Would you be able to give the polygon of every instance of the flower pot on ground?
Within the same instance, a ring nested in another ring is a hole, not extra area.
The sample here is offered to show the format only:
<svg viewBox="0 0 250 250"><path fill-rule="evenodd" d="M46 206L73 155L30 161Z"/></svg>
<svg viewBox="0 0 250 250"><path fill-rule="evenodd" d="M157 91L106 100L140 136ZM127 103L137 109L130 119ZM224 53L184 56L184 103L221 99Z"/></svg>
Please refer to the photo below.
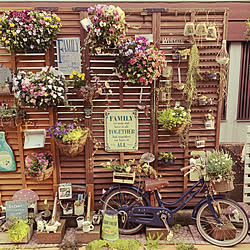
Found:
<svg viewBox="0 0 250 250"><path fill-rule="evenodd" d="M174 164L175 162L176 157L173 156L172 152L159 152L159 155L158 160L162 162L161 163L165 166L170 166Z"/></svg>
<svg viewBox="0 0 250 250"><path fill-rule="evenodd" d="M211 152L208 152L207 158L206 161L206 167L207 175L210 179L210 181L215 191L219 192L223 192L230 191L234 189L233 183L234 177L234 173L232 169L233 162L230 156L222 151L215 151Z"/></svg>
<svg viewBox="0 0 250 250"><path fill-rule="evenodd" d="M117 48L120 41L125 35L127 27L125 20L125 14L121 8L110 5L102 5L100 4L93 7L88 8L88 18L82 20L81 23L88 33L86 40L86 44L90 46L90 51L93 53L97 53L106 52L110 49Z"/></svg>
<svg viewBox="0 0 250 250"><path fill-rule="evenodd" d="M26 174L27 174L33 178L38 181L42 181L49 178L51 175L53 171L53 163L54 163L52 155L50 151L46 152L44 152L32 153L28 154L25 159L25 170Z"/></svg>
<svg viewBox="0 0 250 250"><path fill-rule="evenodd" d="M54 138L57 145L59 149L61 154L72 157L77 155L81 153L83 151L84 147L84 146L89 135L89 128L82 128L78 125L74 124L70 124L59 122L54 125L46 129L50 134L50 137Z"/></svg>
<svg viewBox="0 0 250 250"><path fill-rule="evenodd" d="M167 129L167 131L171 134L180 134L191 121L191 117L190 112L185 109L186 108L179 106L181 107L177 107L164 109L162 111L158 112L157 118L160 123L161 123L163 128Z"/></svg>
<svg viewBox="0 0 250 250"><path fill-rule="evenodd" d="M37 109L46 109L50 108L67 103L67 98L66 93L68 92L67 85L68 85L62 72L56 70L52 67L46 67L42 69L42 71L37 73L29 72L19 71L17 75L13 80L13 89L15 97L18 99L18 103L26 105L33 107Z"/></svg>
<svg viewBox="0 0 250 250"><path fill-rule="evenodd" d="M44 52L48 49L59 31L61 27L60 18L54 13L51 14L46 12L47 11L39 10L26 9L19 12L10 10L4 12L2 17L0 20L1 31L0 36L1 45L9 51L15 53Z"/></svg>
<svg viewBox="0 0 250 250"><path fill-rule="evenodd" d="M166 62L164 53L157 48L154 44L151 45L147 38L142 36L138 37L134 40L130 38L121 43L118 48L118 54L115 59L116 69L119 76L123 79L128 81L132 83L146 86L152 83L154 79L159 78Z"/></svg>

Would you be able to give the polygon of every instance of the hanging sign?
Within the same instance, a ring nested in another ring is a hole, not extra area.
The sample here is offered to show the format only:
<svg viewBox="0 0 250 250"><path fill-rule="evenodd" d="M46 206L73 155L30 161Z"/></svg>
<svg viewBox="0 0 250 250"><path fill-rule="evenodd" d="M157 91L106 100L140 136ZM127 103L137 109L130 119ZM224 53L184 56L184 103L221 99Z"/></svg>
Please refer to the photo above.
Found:
<svg viewBox="0 0 250 250"><path fill-rule="evenodd" d="M72 38L58 38L56 42L57 48L57 52L58 70L64 73L64 75L69 75L74 71L82 72L81 71L81 60L80 43L80 39L79 37L76 37Z"/></svg>
<svg viewBox="0 0 250 250"><path fill-rule="evenodd" d="M110 110L105 110L104 114L105 134L105 150L108 152L132 152L138 150L138 111L131 109L108 109Z"/></svg>

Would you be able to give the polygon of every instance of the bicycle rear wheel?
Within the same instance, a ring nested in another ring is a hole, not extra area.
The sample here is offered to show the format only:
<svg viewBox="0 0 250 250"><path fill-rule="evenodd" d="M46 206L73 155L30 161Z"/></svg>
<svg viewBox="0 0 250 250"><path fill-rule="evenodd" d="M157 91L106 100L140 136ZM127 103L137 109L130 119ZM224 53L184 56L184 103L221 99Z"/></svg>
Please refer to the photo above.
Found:
<svg viewBox="0 0 250 250"><path fill-rule="evenodd" d="M234 201L224 198L226 199L216 199L213 205L214 209L219 215L219 220L224 223L222 225L216 220L211 211L209 207L208 202L202 205L197 212L196 217L196 225L198 230L202 237L212 244L223 247L228 247L233 246L241 242L246 236L248 232L248 228L249 224L247 215L240 205Z"/></svg>
<svg viewBox="0 0 250 250"><path fill-rule="evenodd" d="M119 208L126 207L128 207L132 205L136 201L138 201L135 206L144 206L147 204L146 203L139 194L131 189L127 188L123 188L121 187L120 189L116 189L110 192L107 196L104 201L103 210L117 210L121 211L123 210ZM141 230L144 225L142 224L137 224L126 220L122 220L122 215L118 214L119 233L127 235L130 234L134 234Z"/></svg>

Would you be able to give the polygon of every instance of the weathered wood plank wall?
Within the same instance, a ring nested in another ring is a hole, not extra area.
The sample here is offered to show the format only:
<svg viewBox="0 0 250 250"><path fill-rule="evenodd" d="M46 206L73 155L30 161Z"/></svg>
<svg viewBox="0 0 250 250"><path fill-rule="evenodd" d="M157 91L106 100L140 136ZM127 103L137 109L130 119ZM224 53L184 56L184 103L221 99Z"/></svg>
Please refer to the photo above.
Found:
<svg viewBox="0 0 250 250"><path fill-rule="evenodd" d="M110 108L135 108L139 110L139 151L130 153L107 153L104 149L104 111L107 107L104 93L95 100L93 112L91 119L84 119L83 112L83 103L71 91L68 95L70 105L77 107L77 114L81 117L84 124L92 128L93 132L93 137L102 142L101 146L95 155L94 166L90 165L89 158L92 150L91 141L88 141L84 152L79 156L72 158L61 156L56 148L57 164L57 175L40 183L33 182L24 176L22 158L31 150L19 150L23 142L23 134L14 130L6 130L6 137L15 154L18 170L14 172L0 174L0 190L3 201L10 200L12 195L20 188L30 188L37 192L41 200L47 199L51 205L57 182L68 182L86 185L94 192L96 208L103 188L106 189L112 185L112 173L100 165L112 159L119 159L122 163L132 159L139 160L143 153L150 152L157 156L159 151L172 151L177 158L175 166L163 168L155 161L154 165L159 171L161 175L170 181L170 186L162 191L163 198L168 201L176 199L190 183L185 179L179 169L187 163L183 157L196 148L194 143L197 136L206 140L206 149L212 149L219 145L217 137L219 124L219 118L215 130L206 130L203 121L203 115L211 109L216 117L218 110L218 81L207 82L199 81L197 85L198 91L214 99L214 105L200 107L195 102L192 108L192 125L189 135L189 146L185 150L181 147L179 137L166 135L165 131L157 124L155 117L157 99L153 87L143 87L142 98L142 104L148 106L148 113L138 108L141 90L140 86L130 85L126 88L117 76L113 74L114 60L113 55L103 55L95 56L82 54L82 61L89 57L89 64L93 75L99 76L102 81L108 80L113 91L109 98L111 102ZM128 36L148 34L153 34L154 40L165 53L168 60L172 60L172 48L183 48L190 47L190 45L167 45L162 43L163 37L170 37L174 39L188 39L182 35L185 24L191 17L190 9L170 9L166 12L150 12L144 17L140 14L143 9L126 9L126 19L130 26ZM220 49L222 37L225 36L224 23L224 10L215 10L207 14L206 10L199 9L195 18L195 22L215 22L220 35L219 41L209 41L196 39L198 44L201 59L200 63L201 71L205 72L212 67L218 69L218 65L215 61L216 54ZM31 55L18 55L15 59L2 48L0 50L0 63L12 68L36 71L47 65L57 66L55 45L47 54ZM39 111L26 107L30 122L26 127L33 128L35 123L38 128L46 128L51 124L53 116L60 121L71 121L75 118L69 106L60 106L52 112L47 110ZM72 11L72 8L58 8L57 13L62 20L63 27L57 37L80 37L82 42L85 35L80 25L80 21L87 13L83 11ZM177 68L180 67L182 81L185 81L188 60L179 61L174 60L168 63L174 68L173 83L178 82ZM186 99L181 92L173 89L171 105L174 105L175 101L180 101L182 105ZM13 101L13 96L1 96L1 102ZM46 137L46 148L51 149L50 137ZM166 102L159 102L159 109L166 107ZM141 29L133 29L134 25ZM164 84L164 78L159 81ZM39 202L40 209L43 202Z"/></svg>

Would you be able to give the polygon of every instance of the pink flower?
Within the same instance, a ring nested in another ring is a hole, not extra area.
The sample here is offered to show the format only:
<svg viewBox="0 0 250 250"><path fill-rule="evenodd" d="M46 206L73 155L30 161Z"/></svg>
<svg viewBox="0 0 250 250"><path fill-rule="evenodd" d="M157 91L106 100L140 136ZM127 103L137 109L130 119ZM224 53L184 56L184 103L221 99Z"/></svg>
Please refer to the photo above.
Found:
<svg viewBox="0 0 250 250"><path fill-rule="evenodd" d="M144 79L142 78L144 77L140 77L139 79L141 83L142 83Z"/></svg>
<svg viewBox="0 0 250 250"><path fill-rule="evenodd" d="M110 34L114 34L114 28L110 28L109 31Z"/></svg>
<svg viewBox="0 0 250 250"><path fill-rule="evenodd" d="M146 63L146 61L143 61L143 65L147 64Z"/></svg>
<svg viewBox="0 0 250 250"><path fill-rule="evenodd" d="M137 67L140 68L141 68L141 64L138 64Z"/></svg>

